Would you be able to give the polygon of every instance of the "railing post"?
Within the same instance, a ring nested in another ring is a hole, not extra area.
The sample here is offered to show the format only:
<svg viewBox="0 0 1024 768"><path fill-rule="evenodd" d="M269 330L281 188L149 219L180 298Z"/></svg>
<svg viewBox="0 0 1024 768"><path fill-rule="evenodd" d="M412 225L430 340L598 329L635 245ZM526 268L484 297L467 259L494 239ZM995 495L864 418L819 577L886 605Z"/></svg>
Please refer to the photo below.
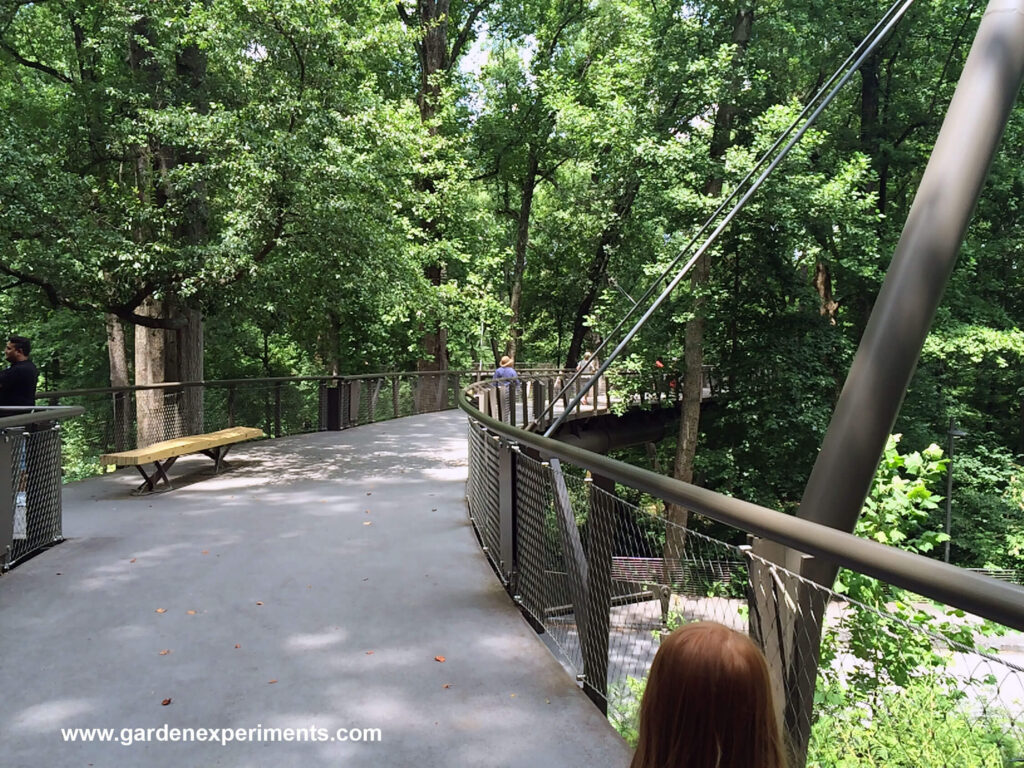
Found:
<svg viewBox="0 0 1024 768"><path fill-rule="evenodd" d="M15 493L13 481L15 474L21 472L14 465L13 437L10 430L1 430L0 435L0 569L6 570L10 566L13 548Z"/></svg>
<svg viewBox="0 0 1024 768"><path fill-rule="evenodd" d="M397 419L400 415L400 409L399 394L400 380L397 375L392 378L392 401L394 416Z"/></svg>
<svg viewBox="0 0 1024 768"><path fill-rule="evenodd" d="M517 451L503 440L499 444L499 551L499 566L504 577L509 580L512 573L516 570L515 541L517 496L516 487Z"/></svg>
<svg viewBox="0 0 1024 768"><path fill-rule="evenodd" d="M534 417L537 418L543 413L545 403L544 398L546 382L539 380L534 382L532 390L533 396L533 409ZM538 423L537 428L543 431L544 424Z"/></svg>
<svg viewBox="0 0 1024 768"><path fill-rule="evenodd" d="M335 386L338 390L338 421L339 429L345 429L351 426L349 417L350 409L350 392L348 380L336 379Z"/></svg>
<svg viewBox="0 0 1024 768"><path fill-rule="evenodd" d="M361 402L361 380L355 379L348 382L349 401L348 418L348 426L360 425L359 413L359 409Z"/></svg>
<svg viewBox="0 0 1024 768"><path fill-rule="evenodd" d="M517 426L516 417L516 384L513 380L513 384L501 385L498 388L501 393L500 397L502 404L503 419L512 426Z"/></svg>
<svg viewBox="0 0 1024 768"><path fill-rule="evenodd" d="M325 380L318 381L318 418L317 431L326 431L327 427L327 388Z"/></svg>
<svg viewBox="0 0 1024 768"><path fill-rule="evenodd" d="M368 398L369 398L367 419L369 424L375 422L376 407L380 391L383 385L383 378L378 378L374 383L371 389L368 390Z"/></svg>
<svg viewBox="0 0 1024 768"><path fill-rule="evenodd" d="M235 426L236 418L235 410L236 402L236 389L235 385L229 385L227 399L227 408L228 412L227 416L228 422L227 426L231 427Z"/></svg>
<svg viewBox="0 0 1024 768"><path fill-rule="evenodd" d="M277 438L281 437L282 429L281 430L282 418L282 386L281 382L276 382L275 387L274 424L274 437Z"/></svg>
<svg viewBox="0 0 1024 768"><path fill-rule="evenodd" d="M435 399L436 407L432 410L439 411L445 410L447 403L447 384L448 378L445 372L442 371L435 375L437 380L436 401Z"/></svg>

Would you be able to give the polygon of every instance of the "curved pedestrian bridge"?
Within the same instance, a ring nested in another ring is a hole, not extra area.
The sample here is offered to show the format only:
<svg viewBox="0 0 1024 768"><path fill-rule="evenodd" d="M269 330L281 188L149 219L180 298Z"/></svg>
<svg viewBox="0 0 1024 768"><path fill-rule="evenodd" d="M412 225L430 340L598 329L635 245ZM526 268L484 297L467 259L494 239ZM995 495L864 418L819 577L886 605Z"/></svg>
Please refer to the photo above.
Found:
<svg viewBox="0 0 1024 768"><path fill-rule="evenodd" d="M20 565L0 580L0 690L3 766L464 766L626 766L631 755L627 746L545 647L495 578L472 532L466 509L466 419L460 411L450 411L240 446L228 474L208 478L205 459L179 461L173 493L131 497L137 479L126 470L64 487L64 543ZM233 743L162 742L153 730L150 741L121 746L122 729L154 729L240 729ZM61 729L113 728L113 743L66 743ZM260 736L335 738L344 727L348 741L259 741Z"/></svg>

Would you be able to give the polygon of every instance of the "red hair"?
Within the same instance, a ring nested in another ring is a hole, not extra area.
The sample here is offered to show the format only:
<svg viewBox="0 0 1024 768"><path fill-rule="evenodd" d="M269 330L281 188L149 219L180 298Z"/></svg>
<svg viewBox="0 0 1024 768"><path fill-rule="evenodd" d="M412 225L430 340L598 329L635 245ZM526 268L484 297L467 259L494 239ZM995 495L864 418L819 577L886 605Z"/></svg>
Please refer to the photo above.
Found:
<svg viewBox="0 0 1024 768"><path fill-rule="evenodd" d="M652 665L641 705L638 744L630 768L785 768L786 763L781 732L773 700L770 677L764 656L748 637L715 622L695 622L681 627L663 639Z"/></svg>

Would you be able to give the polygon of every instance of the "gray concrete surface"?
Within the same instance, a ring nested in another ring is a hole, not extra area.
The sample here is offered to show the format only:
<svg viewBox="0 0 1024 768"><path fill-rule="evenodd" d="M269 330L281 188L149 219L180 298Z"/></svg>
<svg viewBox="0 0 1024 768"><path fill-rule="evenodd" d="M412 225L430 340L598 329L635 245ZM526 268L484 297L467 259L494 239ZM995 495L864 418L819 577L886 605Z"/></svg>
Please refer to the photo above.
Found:
<svg viewBox="0 0 1024 768"><path fill-rule="evenodd" d="M496 581L470 530L465 511L466 442L464 417L452 412L248 445L233 454L235 467L220 477L201 477L208 460L179 461L173 476L193 475L172 492L140 498L128 495L137 478L125 471L65 487L65 542L0 577L0 766L174 766L480 766L625 767L630 751L535 636ZM68 743L61 736L64 728L158 729L168 728L301 729L380 729L380 742L331 741L212 743Z"/></svg>

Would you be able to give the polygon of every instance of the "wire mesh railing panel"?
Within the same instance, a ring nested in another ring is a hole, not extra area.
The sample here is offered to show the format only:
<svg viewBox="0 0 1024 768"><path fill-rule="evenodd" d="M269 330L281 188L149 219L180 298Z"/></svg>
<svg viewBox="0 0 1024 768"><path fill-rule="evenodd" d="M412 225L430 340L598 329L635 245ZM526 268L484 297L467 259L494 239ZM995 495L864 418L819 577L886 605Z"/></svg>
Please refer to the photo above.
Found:
<svg viewBox="0 0 1024 768"><path fill-rule="evenodd" d="M781 571L778 589L790 596L808 595L801 604L825 605L819 667L813 683L815 708L810 722L795 724L809 729L808 766L882 765L900 768L924 765L963 766L967 768L1000 768L1024 762L1024 636L852 572L841 574L839 582L869 600L869 604L804 581ZM804 671L795 685L808 687L810 672Z"/></svg>
<svg viewBox="0 0 1024 768"><path fill-rule="evenodd" d="M279 384L281 395L279 409L281 416L281 435L303 434L317 431L320 427L320 384L316 381L298 381Z"/></svg>
<svg viewBox="0 0 1024 768"><path fill-rule="evenodd" d="M498 475L490 465L488 454L489 448L488 444L493 440L482 430L470 424L468 459L469 465L472 469L467 485L467 501L470 518L482 542L489 548L487 536L485 530L489 516L497 514L498 494Z"/></svg>
<svg viewBox="0 0 1024 768"><path fill-rule="evenodd" d="M371 417L373 421L381 421L395 418L394 395L394 385L396 378L391 376L374 379L370 388L371 396Z"/></svg>
<svg viewBox="0 0 1024 768"><path fill-rule="evenodd" d="M235 423L235 418L234 408L237 395L235 387L210 387L205 389L202 396L202 403L205 429L209 431L217 431L236 426L243 426Z"/></svg>
<svg viewBox="0 0 1024 768"><path fill-rule="evenodd" d="M627 738L635 732L637 708L660 636L690 621L714 621L751 635L765 653L792 744L809 744L795 762L812 766L899 766L940 765L987 768L1013 765L1024 757L1024 636L855 573L842 571L839 586L871 599L871 604L818 585L757 554L755 548L726 543L629 504L595 487L587 500L570 491L589 566L588 626L602 628L608 640L582 640L567 618L579 611L545 618L545 624L579 674L605 690L609 717Z"/></svg>
<svg viewBox="0 0 1024 768"><path fill-rule="evenodd" d="M565 600L564 596L551 594L549 575L550 566L556 559L557 535L553 520L553 508L548 474L549 466L526 455L519 455L517 463L516 481L517 523L515 530L518 562L517 583L517 599L522 607L539 623L543 623L549 607Z"/></svg>
<svg viewBox="0 0 1024 768"><path fill-rule="evenodd" d="M14 533L8 565L12 565L41 548L62 540L61 477L61 434L59 426L44 423L34 427L29 432L11 431L11 477L12 499L8 501L13 512L13 527Z"/></svg>
<svg viewBox="0 0 1024 768"><path fill-rule="evenodd" d="M499 564L500 554L500 500L498 483L489 483L483 489L484 493L482 514L478 519L483 542L487 550L488 557L494 564ZM482 444L482 463L488 473L495 478L499 477L500 468L499 441L488 435Z"/></svg>
<svg viewBox="0 0 1024 768"><path fill-rule="evenodd" d="M351 402L356 405L352 411L355 425L370 423L371 419L370 402L372 385L372 381L368 380L359 380L351 382L350 394Z"/></svg>
<svg viewBox="0 0 1024 768"><path fill-rule="evenodd" d="M675 628L694 621L715 621L749 635L765 653L795 767L910 766L1003 767L1024 763L1024 635L855 572L842 570L831 590L807 578L816 561L766 540L752 539L740 531L631 490L634 505L617 496L614 484L562 462L558 476L551 466L510 445L516 456L514 478L502 480L493 462L470 462L471 495L486 484L474 473L495 472L486 485L496 498L502 482L514 482L515 528L514 596L524 612L540 625L559 648L564 662L627 740L635 739L639 705L660 639ZM471 421L472 444L490 445L495 437ZM781 564L798 563L802 576ZM503 545L491 538L486 545L492 550Z"/></svg>

